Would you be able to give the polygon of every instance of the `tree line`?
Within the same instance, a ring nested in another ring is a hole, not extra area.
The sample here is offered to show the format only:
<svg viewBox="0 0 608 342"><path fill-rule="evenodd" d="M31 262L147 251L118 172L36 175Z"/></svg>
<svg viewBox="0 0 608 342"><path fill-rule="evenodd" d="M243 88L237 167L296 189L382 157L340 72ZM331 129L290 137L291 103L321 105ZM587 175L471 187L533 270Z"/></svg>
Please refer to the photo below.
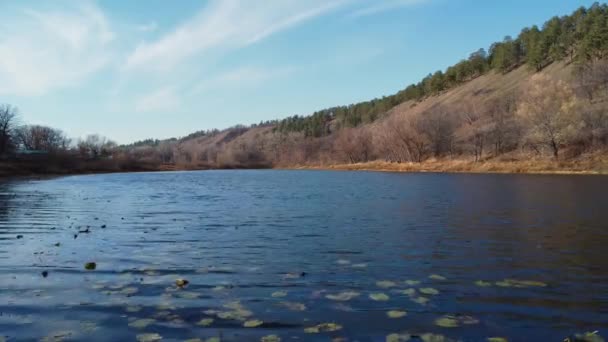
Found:
<svg viewBox="0 0 608 342"><path fill-rule="evenodd" d="M321 110L308 116L292 116L278 122L276 130L280 132L301 132L308 136L318 137L330 134L333 130L345 127L354 127L375 121L396 105L408 101L417 101L453 88L493 70L498 72L505 73L525 64L535 71L540 71L551 63L565 60L569 63L576 63L582 69L587 68L589 63L608 57L608 5L595 3L588 8L581 7L569 15L551 18L540 28L535 26L524 28L516 38L509 36L491 45L488 51L480 49L444 71L437 71L428 75L418 83L410 85L396 94L364 102Z"/></svg>

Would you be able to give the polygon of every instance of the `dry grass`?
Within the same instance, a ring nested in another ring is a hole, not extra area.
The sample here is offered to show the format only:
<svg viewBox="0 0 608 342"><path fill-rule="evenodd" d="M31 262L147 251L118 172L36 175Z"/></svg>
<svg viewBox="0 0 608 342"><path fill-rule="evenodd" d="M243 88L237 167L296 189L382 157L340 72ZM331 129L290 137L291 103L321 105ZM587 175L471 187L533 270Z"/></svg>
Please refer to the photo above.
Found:
<svg viewBox="0 0 608 342"><path fill-rule="evenodd" d="M392 163L380 161L352 164L312 165L293 167L292 169L350 170L355 171L411 172L470 173L502 173L525 174L601 174L608 175L608 157L605 153L597 152L573 159L560 161L544 158L527 158L504 160L506 159L493 159L481 162L475 162L470 160L458 159L429 160L421 163Z"/></svg>

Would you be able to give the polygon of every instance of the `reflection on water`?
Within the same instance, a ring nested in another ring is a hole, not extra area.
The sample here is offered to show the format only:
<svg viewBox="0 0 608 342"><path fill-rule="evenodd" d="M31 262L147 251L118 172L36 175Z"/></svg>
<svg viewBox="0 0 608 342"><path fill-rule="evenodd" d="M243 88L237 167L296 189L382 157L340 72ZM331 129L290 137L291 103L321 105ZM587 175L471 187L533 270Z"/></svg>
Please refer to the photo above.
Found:
<svg viewBox="0 0 608 342"><path fill-rule="evenodd" d="M598 330L608 336L608 261L605 257L608 215L608 177L408 174L290 171L214 171L199 172L78 176L39 181L28 180L0 183L0 340L81 340L85 341L222 339L226 341L328 340L335 338L363 341L431 340L441 335L446 340L484 341L489 337L502 337L512 341L560 341L572 333ZM96 270L85 270L86 262L95 262Z"/></svg>

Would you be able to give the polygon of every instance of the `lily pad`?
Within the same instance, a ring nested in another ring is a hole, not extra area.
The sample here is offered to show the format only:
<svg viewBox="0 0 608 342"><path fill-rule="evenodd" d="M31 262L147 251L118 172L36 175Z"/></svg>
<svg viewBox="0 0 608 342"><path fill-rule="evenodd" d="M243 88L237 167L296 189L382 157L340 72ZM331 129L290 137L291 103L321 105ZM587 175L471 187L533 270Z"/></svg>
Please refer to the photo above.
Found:
<svg viewBox="0 0 608 342"><path fill-rule="evenodd" d="M95 270L97 265L96 264L95 262L87 262L86 264L85 262L84 268L87 270Z"/></svg>
<svg viewBox="0 0 608 342"><path fill-rule="evenodd" d="M406 285L411 286L415 286L420 284L421 282L417 280L406 280L405 283Z"/></svg>
<svg viewBox="0 0 608 342"><path fill-rule="evenodd" d="M475 282L475 285L481 287L488 287L492 286L492 283L481 280L479 280Z"/></svg>
<svg viewBox="0 0 608 342"><path fill-rule="evenodd" d="M439 294L439 291L433 288L420 288L419 290L422 294L429 295L435 295Z"/></svg>
<svg viewBox="0 0 608 342"><path fill-rule="evenodd" d="M276 298L281 298L287 296L287 292L285 291L276 291L271 294L271 297Z"/></svg>
<svg viewBox="0 0 608 342"><path fill-rule="evenodd" d="M174 294L177 295L175 296L185 299L196 299L200 297L201 296L199 293L188 291L180 291Z"/></svg>
<svg viewBox="0 0 608 342"><path fill-rule="evenodd" d="M407 312L405 311L396 310L392 310L387 312L387 316L394 319L401 318L407 315Z"/></svg>
<svg viewBox="0 0 608 342"><path fill-rule="evenodd" d="M348 301L357 297L360 296L360 293L352 291L346 291L336 294L330 294L326 295L326 298L331 300L338 301Z"/></svg>
<svg viewBox="0 0 608 342"><path fill-rule="evenodd" d="M416 289L412 288L408 288L410 289L406 289L400 292L402 293L409 296L412 296L416 294Z"/></svg>
<svg viewBox="0 0 608 342"><path fill-rule="evenodd" d="M219 337L213 337L206 339L205 342L219 342L221 341Z"/></svg>
<svg viewBox="0 0 608 342"><path fill-rule="evenodd" d="M381 281L377 281L375 285L381 288L387 288L396 287L397 285L395 282L387 280L383 280Z"/></svg>
<svg viewBox="0 0 608 342"><path fill-rule="evenodd" d="M261 326L263 323L263 321L259 320L249 320L244 322L243 326L247 328L253 328Z"/></svg>
<svg viewBox="0 0 608 342"><path fill-rule="evenodd" d="M340 259L336 261L337 264L342 265L348 265L352 263L348 260L344 259Z"/></svg>
<svg viewBox="0 0 608 342"><path fill-rule="evenodd" d="M127 306L125 310L128 312L133 313L141 311L142 308L139 306Z"/></svg>
<svg viewBox="0 0 608 342"><path fill-rule="evenodd" d="M490 342L507 342L509 341L505 338L499 337L491 337L487 338L487 341Z"/></svg>
<svg viewBox="0 0 608 342"><path fill-rule="evenodd" d="M440 275L436 274L433 274L429 276L430 279L442 281L446 280L448 279Z"/></svg>
<svg viewBox="0 0 608 342"><path fill-rule="evenodd" d="M371 293L369 296L369 298L375 301L386 301L390 300L390 297L387 295L383 293Z"/></svg>
<svg viewBox="0 0 608 342"><path fill-rule="evenodd" d="M295 302L281 302L280 305L283 306L292 311L306 311L307 309L306 305L301 303Z"/></svg>
<svg viewBox="0 0 608 342"><path fill-rule="evenodd" d="M435 320L435 324L438 326L445 328L452 328L459 327L460 323L459 324L459 320L454 317L450 316L445 316Z"/></svg>
<svg viewBox="0 0 608 342"><path fill-rule="evenodd" d="M400 334L394 333L386 336L386 342L406 342L410 340L411 338L412 337L408 334Z"/></svg>
<svg viewBox="0 0 608 342"><path fill-rule="evenodd" d="M351 267L354 268L360 269L365 268L369 265L366 263L358 263L356 264L352 264Z"/></svg>
<svg viewBox="0 0 608 342"><path fill-rule="evenodd" d="M410 298L411 301L418 304L423 305L425 305L431 300L425 297L419 296L418 297L414 297Z"/></svg>
<svg viewBox="0 0 608 342"><path fill-rule="evenodd" d="M263 342L280 342L281 340L281 338L279 336L275 335L268 335L263 337L262 337L260 341Z"/></svg>
<svg viewBox="0 0 608 342"><path fill-rule="evenodd" d="M156 333L147 333L143 334L140 334L136 336L137 341L140 342L153 342L160 341L162 340L162 336Z"/></svg>
<svg viewBox="0 0 608 342"><path fill-rule="evenodd" d="M189 281L185 279L179 278L177 280L176 278L175 284L180 288L186 287L189 283Z"/></svg>
<svg viewBox="0 0 608 342"><path fill-rule="evenodd" d="M156 320L154 319L138 319L134 321L129 323L129 327L140 329L146 328L148 326L156 322Z"/></svg>
<svg viewBox="0 0 608 342"><path fill-rule="evenodd" d="M202 319L196 324L200 326L204 326L206 327L211 325L214 321L214 319L210 318L204 318L206 319Z"/></svg>
<svg viewBox="0 0 608 342"><path fill-rule="evenodd" d="M342 326L338 324L334 323L324 323L311 327L305 328L304 331L306 333L311 333L330 332L337 331L342 329Z"/></svg>
<svg viewBox="0 0 608 342"><path fill-rule="evenodd" d="M126 287L126 288L121 289L119 293L127 296L131 296L135 294L139 291L138 288L134 287Z"/></svg>
<svg viewBox="0 0 608 342"><path fill-rule="evenodd" d="M442 335L429 333L425 333L420 336L420 339L424 342L452 342L454 341Z"/></svg>

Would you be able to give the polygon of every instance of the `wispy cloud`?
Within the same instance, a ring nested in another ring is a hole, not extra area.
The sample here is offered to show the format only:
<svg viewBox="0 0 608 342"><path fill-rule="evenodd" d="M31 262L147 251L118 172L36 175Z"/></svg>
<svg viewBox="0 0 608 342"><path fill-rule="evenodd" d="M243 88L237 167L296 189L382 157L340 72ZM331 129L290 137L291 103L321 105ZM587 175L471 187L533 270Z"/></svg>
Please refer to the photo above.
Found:
<svg viewBox="0 0 608 342"><path fill-rule="evenodd" d="M351 18L358 18L372 15L377 14L388 11L411 6L427 2L430 0L397 0L369 1L365 0L360 3L360 7L355 9L347 15Z"/></svg>
<svg viewBox="0 0 608 342"><path fill-rule="evenodd" d="M157 30L158 28L158 23L154 21L152 21L147 23L138 25L136 28L137 31L144 32L153 32Z"/></svg>
<svg viewBox="0 0 608 342"><path fill-rule="evenodd" d="M249 87L258 85L262 83L286 77L297 71L297 68L291 66L271 68L261 67L244 66L230 70L207 79L204 79L194 86L190 92L192 95L206 91L221 88Z"/></svg>
<svg viewBox="0 0 608 342"><path fill-rule="evenodd" d="M262 2L243 0L211 0L202 10L191 19L179 26L173 31L152 42L143 42L136 47L126 60L125 69L163 70L167 71L193 57L217 52L221 50L238 48L253 44L276 33L293 27L303 22L322 15L351 0L311 0L307 1L295 0L267 0Z"/></svg>
<svg viewBox="0 0 608 342"><path fill-rule="evenodd" d="M147 112L163 112L174 111L179 108L181 104L181 100L177 93L175 86L168 86L156 90L150 93L136 99L135 104L135 110L140 113Z"/></svg>
<svg viewBox="0 0 608 342"><path fill-rule="evenodd" d="M87 77L104 67L110 62L109 47L115 36L103 12L91 2L77 2L72 7L51 11L23 9L17 13L3 12L0 16L0 94L27 95L42 95L53 90L78 84Z"/></svg>

